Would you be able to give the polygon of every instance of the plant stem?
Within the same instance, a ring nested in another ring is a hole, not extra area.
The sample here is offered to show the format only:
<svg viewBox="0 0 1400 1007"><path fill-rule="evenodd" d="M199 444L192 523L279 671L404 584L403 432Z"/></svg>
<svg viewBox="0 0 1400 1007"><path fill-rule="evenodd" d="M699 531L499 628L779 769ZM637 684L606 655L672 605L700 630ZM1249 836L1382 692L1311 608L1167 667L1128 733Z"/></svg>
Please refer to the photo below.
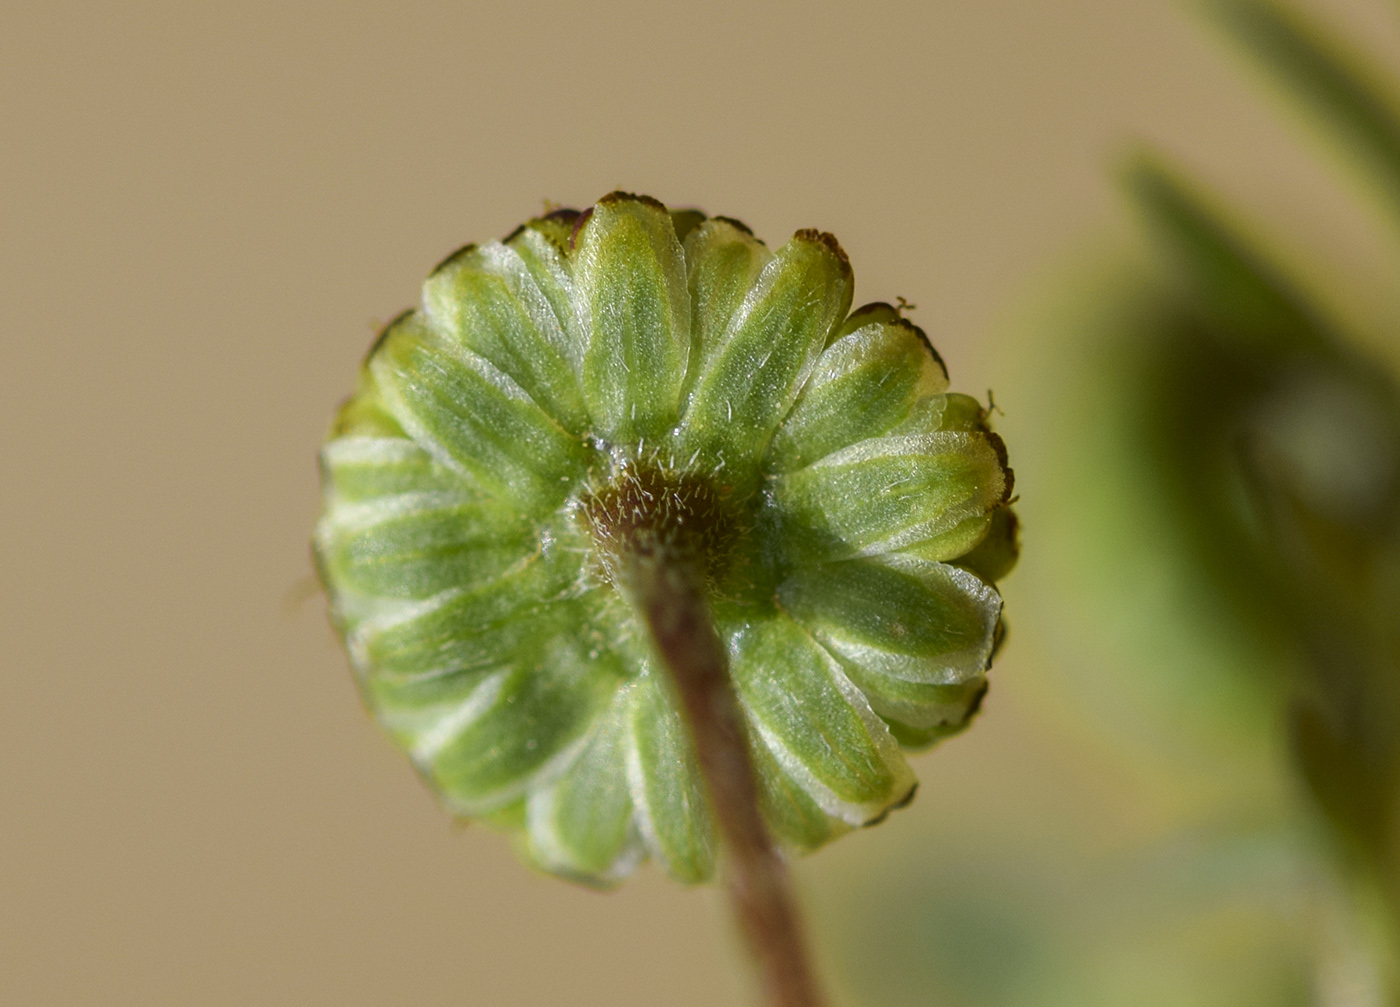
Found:
<svg viewBox="0 0 1400 1007"><path fill-rule="evenodd" d="M759 808L757 786L747 746L746 732L728 671L727 657L704 600L701 577L690 562L661 553L633 554L628 565L632 590L657 648L675 683L727 852L726 882L744 937L757 964L767 1003L775 1007L820 1007L824 1002L812 973L786 864L769 836Z"/></svg>

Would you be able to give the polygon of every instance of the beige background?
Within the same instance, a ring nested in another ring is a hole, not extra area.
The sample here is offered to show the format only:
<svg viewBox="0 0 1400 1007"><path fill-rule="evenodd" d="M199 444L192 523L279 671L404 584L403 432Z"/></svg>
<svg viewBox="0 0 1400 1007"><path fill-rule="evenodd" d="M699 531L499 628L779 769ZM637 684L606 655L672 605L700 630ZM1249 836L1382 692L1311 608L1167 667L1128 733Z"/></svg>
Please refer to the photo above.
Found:
<svg viewBox="0 0 1400 1007"><path fill-rule="evenodd" d="M745 1002L746 980L721 907L711 893L674 889L649 871L605 897L527 873L497 834L452 826L361 711L319 597L308 592L308 533L318 508L315 448L378 323L412 302L425 271L461 242L502 235L548 200L582 205L617 186L743 218L772 243L807 225L835 231L855 261L861 300L907 296L947 357L957 385L980 393L1014 364L986 334L1066 249L1116 211L1104 169L1131 136L1151 137L1260 206L1285 206L1323 231L1347 231L1357 219L1215 44L1182 6L1151 0L759 4L409 3L377 6L286 3L7 4L0 18L0 295L5 348L0 408L0 661L0 1002L7 1004L724 1004ZM1018 771L1017 693L1031 646L1019 640L998 668L998 684L978 729L917 763L926 782L917 805L880 830L909 843L931 814L956 814L989 766ZM1382 53L1400 54L1400 19L1384 0L1333 0L1321 6ZM864 833L799 868L814 902L850 860L877 848Z"/></svg>

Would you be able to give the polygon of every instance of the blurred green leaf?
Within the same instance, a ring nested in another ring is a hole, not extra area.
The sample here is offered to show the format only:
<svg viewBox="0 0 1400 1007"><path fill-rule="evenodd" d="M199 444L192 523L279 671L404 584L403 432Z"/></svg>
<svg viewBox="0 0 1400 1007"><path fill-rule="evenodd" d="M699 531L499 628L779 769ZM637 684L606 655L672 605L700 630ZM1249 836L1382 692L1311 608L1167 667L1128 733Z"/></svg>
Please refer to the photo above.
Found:
<svg viewBox="0 0 1400 1007"><path fill-rule="evenodd" d="M1320 351L1327 345L1323 323L1207 201L1165 164L1161 156L1145 151L1133 156L1123 173L1124 185L1145 217L1152 235L1186 282L1188 295L1220 334L1247 344L1248 349L1281 356L1291 351Z"/></svg>
<svg viewBox="0 0 1400 1007"><path fill-rule="evenodd" d="M1320 124L1341 139L1344 152L1352 153L1365 162L1385 190L1395 212L1400 215L1400 119L1388 86L1353 53L1294 8L1265 0L1209 0L1207 8L1233 40L1254 57L1296 100L1311 108Z"/></svg>

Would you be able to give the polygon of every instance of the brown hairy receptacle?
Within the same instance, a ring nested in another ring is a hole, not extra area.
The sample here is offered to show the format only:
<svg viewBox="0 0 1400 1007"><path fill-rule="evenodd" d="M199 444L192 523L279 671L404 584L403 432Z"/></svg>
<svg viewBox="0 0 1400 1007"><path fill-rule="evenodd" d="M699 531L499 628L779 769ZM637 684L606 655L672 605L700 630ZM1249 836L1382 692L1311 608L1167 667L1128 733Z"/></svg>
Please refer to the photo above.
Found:
<svg viewBox="0 0 1400 1007"><path fill-rule="evenodd" d="M587 496L580 512L610 579L619 585L626 562L642 559L660 559L670 563L682 563L696 569L710 585L720 580L728 569L735 547L747 523L744 511L729 486L718 486L702 475L680 472L653 464L631 462L619 467L608 482Z"/></svg>

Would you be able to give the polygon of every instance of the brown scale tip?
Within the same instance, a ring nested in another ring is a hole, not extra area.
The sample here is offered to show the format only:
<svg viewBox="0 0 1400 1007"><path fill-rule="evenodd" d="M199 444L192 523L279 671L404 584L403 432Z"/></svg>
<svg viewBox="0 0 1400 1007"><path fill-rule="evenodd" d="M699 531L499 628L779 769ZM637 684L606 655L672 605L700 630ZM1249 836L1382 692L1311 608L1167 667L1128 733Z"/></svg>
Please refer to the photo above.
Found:
<svg viewBox="0 0 1400 1007"><path fill-rule="evenodd" d="M967 723L979 713L990 688L990 682L984 680L974 694L962 718L962 723ZM999 620L998 625L999 629L1003 624ZM1004 638L1004 630L1001 637Z"/></svg>
<svg viewBox="0 0 1400 1007"><path fill-rule="evenodd" d="M534 218L520 225L501 240L503 244L510 244L515 241L527 230L532 230L544 236L563 251L564 247L580 214L578 210L566 207L559 207L539 217Z"/></svg>
<svg viewBox="0 0 1400 1007"><path fill-rule="evenodd" d="M415 313L416 309L408 308L401 312L382 327L363 359L362 363L367 365L384 343L392 331L403 321Z"/></svg>
<svg viewBox="0 0 1400 1007"><path fill-rule="evenodd" d="M569 238L569 249L571 250L577 247L578 237L584 227L591 218L594 212L595 207L589 207L578 215L574 222Z"/></svg>
<svg viewBox="0 0 1400 1007"><path fill-rule="evenodd" d="M1011 499L1013 493L1015 481L1014 471L1010 466L1006 447L1003 439L995 432L987 431L985 435L997 457L1000 466L1004 474L1005 484L1000 503L1005 504Z"/></svg>
<svg viewBox="0 0 1400 1007"><path fill-rule="evenodd" d="M893 811L901 810L909 806L915 798L919 786L916 780L905 795L886 808L873 818L861 823L861 827L867 828L882 824Z"/></svg>
<svg viewBox="0 0 1400 1007"><path fill-rule="evenodd" d="M708 219L704 211L694 207L686 207L678 208L672 207L669 211L673 227L678 240L684 242L689 234L699 227Z"/></svg>
<svg viewBox="0 0 1400 1007"><path fill-rule="evenodd" d="M636 202L666 212L667 208L662 202L650 196L631 193L619 190L615 190L599 199L596 205L601 206L612 205L625 202Z"/></svg>
<svg viewBox="0 0 1400 1007"><path fill-rule="evenodd" d="M910 332L921 341L926 349L942 372L945 382L949 377L948 370L945 362L923 329L906 318L900 317L889 323Z"/></svg>
<svg viewBox="0 0 1400 1007"><path fill-rule="evenodd" d="M874 322L892 324L902 319L898 309L886 302L876 301L861 306L851 311L844 324L849 331Z"/></svg>
<svg viewBox="0 0 1400 1007"><path fill-rule="evenodd" d="M815 229L800 229L794 233L793 239L811 242L822 245L837 258L844 272L851 273L849 258L833 234Z"/></svg>
<svg viewBox="0 0 1400 1007"><path fill-rule="evenodd" d="M567 224L571 224L576 221L581 212L576 209L565 207L560 207L546 214L540 219L546 221L557 221Z"/></svg>
<svg viewBox="0 0 1400 1007"><path fill-rule="evenodd" d="M436 264L429 273L430 277L434 276L450 266L458 260L474 251L478 246L474 243L468 243L455 250ZM523 225L514 232L516 233L523 229Z"/></svg>
<svg viewBox="0 0 1400 1007"><path fill-rule="evenodd" d="M720 215L722 216L716 216L711 219L723 222L741 231L750 237L755 237L754 233L750 227L743 222L735 218Z"/></svg>

